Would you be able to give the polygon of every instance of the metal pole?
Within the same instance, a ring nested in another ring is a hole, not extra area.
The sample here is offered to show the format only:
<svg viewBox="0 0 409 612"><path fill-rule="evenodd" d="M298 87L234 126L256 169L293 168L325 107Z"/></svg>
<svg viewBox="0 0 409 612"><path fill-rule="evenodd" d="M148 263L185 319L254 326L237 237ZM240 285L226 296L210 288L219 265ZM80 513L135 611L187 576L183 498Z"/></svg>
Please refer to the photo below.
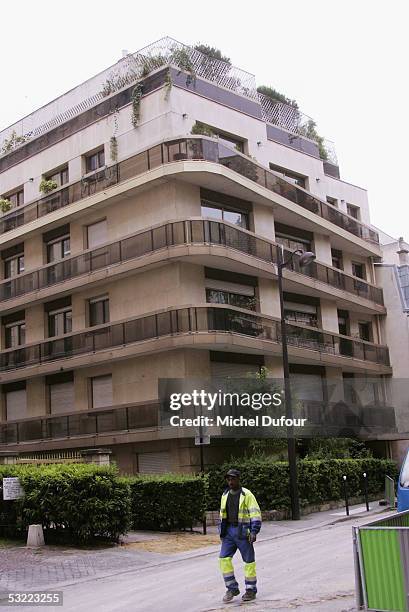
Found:
<svg viewBox="0 0 409 612"><path fill-rule="evenodd" d="M346 515L349 516L349 504L348 497L347 482L347 478L345 474L343 477L343 484L345 503Z"/></svg>
<svg viewBox="0 0 409 612"><path fill-rule="evenodd" d="M285 317L284 310L284 303L282 277L282 272L284 265L282 249L278 249L278 284L280 304L281 324L281 337L285 395L285 407L287 419L292 419L292 404L290 383L287 338ZM300 509L298 487L297 458L296 455L296 442L293 427L287 427L287 438L290 486L291 510L292 520L300 520Z"/></svg>
<svg viewBox="0 0 409 612"><path fill-rule="evenodd" d="M363 473L364 483L364 493L366 506L366 510L369 511L368 493L367 476L366 472Z"/></svg>

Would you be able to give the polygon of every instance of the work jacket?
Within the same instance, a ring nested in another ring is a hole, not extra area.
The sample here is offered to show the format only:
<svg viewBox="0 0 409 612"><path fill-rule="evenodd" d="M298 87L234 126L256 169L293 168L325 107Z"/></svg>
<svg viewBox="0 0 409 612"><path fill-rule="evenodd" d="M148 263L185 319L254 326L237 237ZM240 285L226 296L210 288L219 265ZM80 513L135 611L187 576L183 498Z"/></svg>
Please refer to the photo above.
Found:
<svg viewBox="0 0 409 612"><path fill-rule="evenodd" d="M255 497L250 490L243 487L242 486L240 494L238 517L239 535L244 538L248 535L249 532L256 534L260 531L261 525L261 514L259 506ZM227 510L226 506L229 489L226 489L221 496L220 515L219 532L221 537L225 537L227 530Z"/></svg>

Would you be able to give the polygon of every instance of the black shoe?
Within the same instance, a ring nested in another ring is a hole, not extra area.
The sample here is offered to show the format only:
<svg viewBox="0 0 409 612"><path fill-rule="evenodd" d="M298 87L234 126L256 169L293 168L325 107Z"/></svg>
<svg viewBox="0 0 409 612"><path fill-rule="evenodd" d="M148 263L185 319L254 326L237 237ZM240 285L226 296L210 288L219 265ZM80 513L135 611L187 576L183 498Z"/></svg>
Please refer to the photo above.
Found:
<svg viewBox="0 0 409 612"><path fill-rule="evenodd" d="M256 597L256 592L252 590L246 590L245 594L242 597L242 601L246 602L249 601L253 601Z"/></svg>
<svg viewBox="0 0 409 612"><path fill-rule="evenodd" d="M228 603L232 601L234 597L240 594L240 591L237 589L233 589L235 590L227 590L226 594L224 595L223 600L224 603Z"/></svg>

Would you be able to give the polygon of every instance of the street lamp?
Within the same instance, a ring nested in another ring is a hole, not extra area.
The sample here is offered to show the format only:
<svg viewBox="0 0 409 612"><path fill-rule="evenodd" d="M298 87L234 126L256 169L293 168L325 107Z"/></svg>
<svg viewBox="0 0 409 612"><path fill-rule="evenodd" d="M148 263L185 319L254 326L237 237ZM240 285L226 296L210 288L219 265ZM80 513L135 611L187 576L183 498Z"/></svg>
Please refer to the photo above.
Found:
<svg viewBox="0 0 409 612"><path fill-rule="evenodd" d="M283 270L293 259L294 255L298 254L300 255L298 263L301 268L307 266L315 260L316 256L313 252L298 249L291 253L287 260L284 259L284 247L280 245L282 247L277 249L278 255L278 284L280 303L282 352L284 379L285 399L286 419L292 419L292 404L290 382L288 353L286 325L284 307L283 284ZM300 520L300 510L298 488L298 480L296 456L296 443L294 435L293 428L289 427L287 431L288 456L289 466L291 508L292 520Z"/></svg>

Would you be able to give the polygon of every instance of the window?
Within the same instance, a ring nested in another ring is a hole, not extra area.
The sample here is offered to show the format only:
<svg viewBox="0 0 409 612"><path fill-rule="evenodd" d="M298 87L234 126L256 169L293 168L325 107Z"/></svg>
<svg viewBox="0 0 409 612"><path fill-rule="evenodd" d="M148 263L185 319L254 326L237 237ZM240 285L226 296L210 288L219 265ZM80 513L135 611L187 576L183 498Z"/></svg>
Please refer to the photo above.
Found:
<svg viewBox="0 0 409 612"><path fill-rule="evenodd" d="M91 378L91 394L92 408L99 408L113 405L112 379L112 375L110 374L108 375L100 376Z"/></svg>
<svg viewBox="0 0 409 612"><path fill-rule="evenodd" d="M358 220L360 219L360 208L351 204L347 203L347 213L354 218Z"/></svg>
<svg viewBox="0 0 409 612"><path fill-rule="evenodd" d="M16 276L24 272L24 254L22 253L9 258L4 261L4 278L10 278Z"/></svg>
<svg viewBox="0 0 409 612"><path fill-rule="evenodd" d="M358 323L359 331L359 335L360 339L370 342L371 340L371 324L368 322L360 322Z"/></svg>
<svg viewBox="0 0 409 612"><path fill-rule="evenodd" d="M87 248L92 248L100 245L108 241L108 237L107 220L105 219L98 222L87 226Z"/></svg>
<svg viewBox="0 0 409 612"><path fill-rule="evenodd" d="M270 163L269 165L270 169L284 178L289 182L290 182L305 189L306 187L306 179L307 177L297 173L289 170L283 167Z"/></svg>
<svg viewBox="0 0 409 612"><path fill-rule="evenodd" d="M20 206L24 204L24 190L23 188L19 188L19 189L12 192L8 194L3 196L5 199L9 200L13 208L16 207Z"/></svg>
<svg viewBox="0 0 409 612"><path fill-rule="evenodd" d="M338 207L338 200L332 197L328 196L326 196L326 202L336 207Z"/></svg>
<svg viewBox="0 0 409 612"><path fill-rule="evenodd" d="M332 266L341 270L343 270L343 260L342 251L335 249L331 249L332 261Z"/></svg>
<svg viewBox="0 0 409 612"><path fill-rule="evenodd" d="M353 276L366 280L366 274L365 267L364 263L352 262L352 272Z"/></svg>
<svg viewBox="0 0 409 612"><path fill-rule="evenodd" d="M338 322L339 334L344 335L349 335L349 315L348 311L340 310L338 310Z"/></svg>
<svg viewBox="0 0 409 612"><path fill-rule="evenodd" d="M46 243L47 257L47 263L51 263L62 259L70 255L70 237L71 236L67 235Z"/></svg>
<svg viewBox="0 0 409 612"><path fill-rule="evenodd" d="M56 171L53 171L44 176L48 180L52 180L56 182L58 187L60 187L69 182L69 179L68 166L63 167L63 168Z"/></svg>
<svg viewBox="0 0 409 612"><path fill-rule="evenodd" d="M256 306L256 300L254 296L249 296L216 289L206 288L206 302L211 303L227 304L238 307L251 310L255 310Z"/></svg>
<svg viewBox="0 0 409 612"><path fill-rule="evenodd" d="M282 245L286 249L293 251L299 249L306 251L311 251L311 242L302 238L295 236L288 235L279 233L276 233L275 240L278 244Z"/></svg>
<svg viewBox="0 0 409 612"><path fill-rule="evenodd" d="M51 311L48 314L48 325L49 337L60 336L72 332L72 312L71 307L67 307L67 308Z"/></svg>
<svg viewBox="0 0 409 612"><path fill-rule="evenodd" d="M89 173L99 169L105 166L105 158L104 149L102 148L96 152L89 154L85 156L85 161L86 173Z"/></svg>
<svg viewBox="0 0 409 612"><path fill-rule="evenodd" d="M232 209L203 200L202 199L201 212L201 216L206 217L210 217L216 219L223 220L243 228L248 229L249 225L248 214L241 211Z"/></svg>
<svg viewBox="0 0 409 612"><path fill-rule="evenodd" d="M89 300L89 322L91 327L109 322L109 300L108 295Z"/></svg>
<svg viewBox="0 0 409 612"><path fill-rule="evenodd" d="M5 325L5 345L6 349L10 348L14 348L25 344L25 320L22 320L11 323Z"/></svg>
<svg viewBox="0 0 409 612"><path fill-rule="evenodd" d="M301 324L316 327L318 326L317 306L310 304L305 304L297 303L285 300L284 303L284 308L285 318L287 322Z"/></svg>

